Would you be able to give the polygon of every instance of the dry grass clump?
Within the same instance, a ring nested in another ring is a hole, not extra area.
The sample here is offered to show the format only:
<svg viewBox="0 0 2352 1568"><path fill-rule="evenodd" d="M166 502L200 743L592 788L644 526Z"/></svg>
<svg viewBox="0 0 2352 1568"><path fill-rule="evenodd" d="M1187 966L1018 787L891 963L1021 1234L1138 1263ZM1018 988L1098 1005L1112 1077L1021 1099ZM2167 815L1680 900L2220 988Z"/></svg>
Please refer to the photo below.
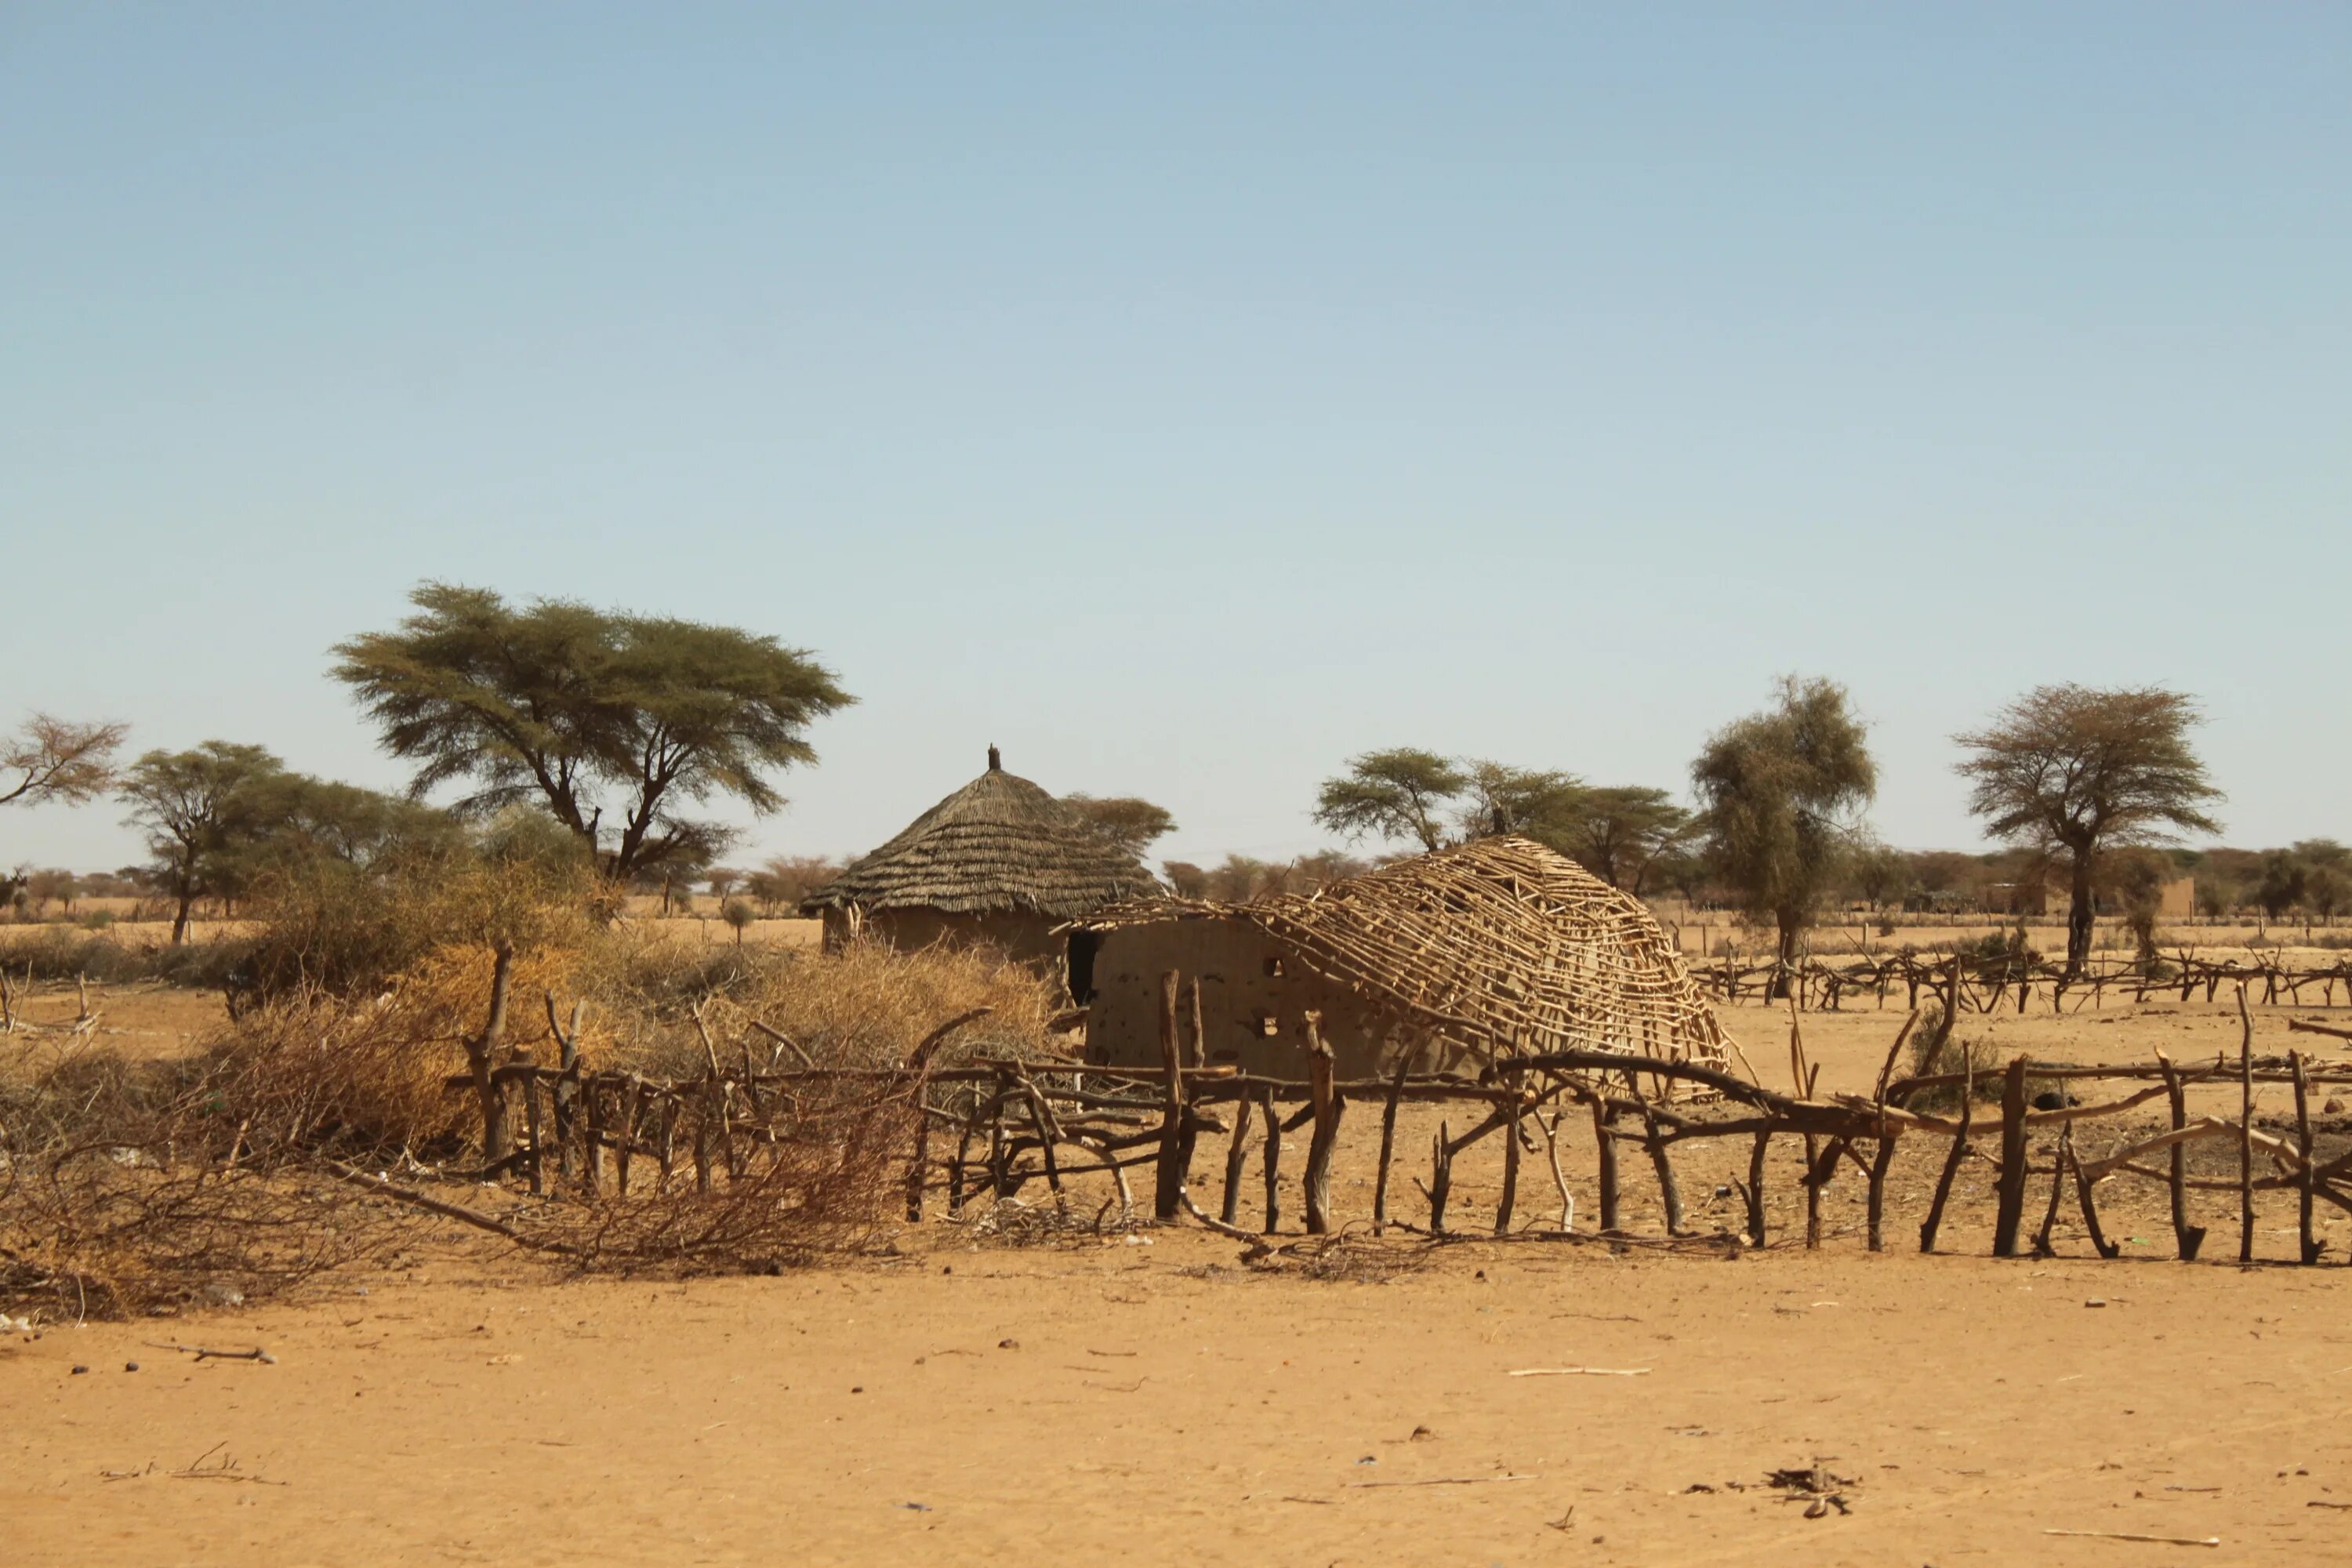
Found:
<svg viewBox="0 0 2352 1568"><path fill-rule="evenodd" d="M689 1009L698 1006L715 1038L731 1047L749 1040L762 1068L898 1068L940 1023L980 1007L990 1012L949 1039L935 1067L981 1057L1034 1058L1058 1055L1050 1026L1060 1000L1057 985L1035 970L992 951L942 945L905 952L876 941L856 940L834 955L726 947L698 948L656 938L615 945L600 956L589 993L610 1031L639 1050L625 1065L682 1076L702 1071L705 1058ZM789 1037L790 1047L752 1028L754 1020Z"/></svg>

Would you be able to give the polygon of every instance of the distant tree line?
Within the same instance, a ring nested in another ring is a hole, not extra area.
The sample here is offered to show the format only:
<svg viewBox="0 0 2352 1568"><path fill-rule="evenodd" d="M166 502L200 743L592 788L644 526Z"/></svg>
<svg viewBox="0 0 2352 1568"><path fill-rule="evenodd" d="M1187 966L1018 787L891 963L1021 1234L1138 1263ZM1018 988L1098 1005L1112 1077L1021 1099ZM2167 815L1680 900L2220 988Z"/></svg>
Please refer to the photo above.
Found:
<svg viewBox="0 0 2352 1568"><path fill-rule="evenodd" d="M125 728L36 714L0 742L0 806L118 799L146 838L150 860L110 875L22 867L0 878L0 901L34 919L94 896L160 900L181 940L199 902L231 910L257 886L294 867L337 867L362 878L403 859L471 852L523 829L599 872L605 888L657 897L667 913L705 890L732 917L787 915L843 868L824 857L776 857L749 869L720 864L733 834L697 808L725 799L761 816L782 808L781 774L814 761L808 728L855 700L812 653L739 629L428 582L397 626L339 643L333 670L412 775L406 793L391 795L296 772L262 747L217 740L120 763ZM1276 861L1234 854L1214 865L1168 859L1162 875L1180 896L1233 901L1325 886L1396 858L1498 834L1524 835L1557 848L1610 884L1643 897L1670 893L1738 910L1772 931L1784 955L1832 905L1934 910L2014 904L2019 889L2063 886L2072 965L2084 961L2095 912L2121 912L2148 942L2163 890L2183 873L2194 876L2199 913L2326 922L2352 909L2352 852L2330 838L2259 851L2182 847L2184 836L2218 834L2218 795L2189 742L2200 716L2192 698L2159 688L2037 687L1956 739L1973 811L2000 848L1986 854L1898 851L1878 840L1864 816L1878 786L1865 724L1835 682L1788 676L1765 706L1711 734L1689 768L1691 807L1651 784L1594 784L1574 772L1401 746L1359 753L1317 791L1311 819L1354 846ZM1139 796L1070 795L1066 802L1105 841L1140 858L1177 826L1168 810Z"/></svg>

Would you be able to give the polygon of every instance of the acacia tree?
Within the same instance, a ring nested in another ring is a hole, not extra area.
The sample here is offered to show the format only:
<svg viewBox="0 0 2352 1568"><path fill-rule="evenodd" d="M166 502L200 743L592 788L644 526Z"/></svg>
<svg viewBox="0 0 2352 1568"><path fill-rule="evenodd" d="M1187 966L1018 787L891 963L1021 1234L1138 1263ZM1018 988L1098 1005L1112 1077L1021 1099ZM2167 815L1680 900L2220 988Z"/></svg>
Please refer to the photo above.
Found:
<svg viewBox="0 0 2352 1568"><path fill-rule="evenodd" d="M2174 844L2182 831L2216 832L2220 825L2201 808L2222 798L2188 743L2188 732L2200 718L2192 698L2160 688L2095 689L2072 683L2037 688L2003 709L1988 727L1954 737L1973 753L1955 766L1972 784L1970 808L1995 839L2042 850L2063 849L2070 860L2067 973L2078 976L2090 953L2097 856L2111 846Z"/></svg>
<svg viewBox="0 0 2352 1568"><path fill-rule="evenodd" d="M1487 760L1471 760L1460 764L1465 782L1455 811L1458 840L1465 842L1486 837L1518 835L1549 840L1567 837L1579 818L1587 791L1580 779L1564 772L1523 769Z"/></svg>
<svg viewBox="0 0 2352 1568"><path fill-rule="evenodd" d="M1097 797L1079 792L1061 797L1096 833L1130 855L1139 857L1149 846L1178 826L1171 814L1157 805L1137 797Z"/></svg>
<svg viewBox="0 0 2352 1568"><path fill-rule="evenodd" d="M15 774L13 780L0 778L0 805L56 802L80 805L108 792L115 784L113 759L129 730L121 723L79 724L36 712L15 733L0 738L0 774Z"/></svg>
<svg viewBox="0 0 2352 1568"><path fill-rule="evenodd" d="M1581 789L1567 824L1556 837L1538 834L1603 880L1639 896L1654 868L1685 844L1693 832L1692 814L1673 803L1664 790L1647 786L1603 786Z"/></svg>
<svg viewBox="0 0 2352 1568"><path fill-rule="evenodd" d="M158 750L146 752L123 773L117 795L131 810L125 822L145 831L161 888L175 903L170 942L183 943L195 899L234 887L239 863L265 833L265 824L274 814L266 805L273 789L288 777L280 760L262 747L214 741L177 753Z"/></svg>
<svg viewBox="0 0 2352 1568"><path fill-rule="evenodd" d="M720 825L679 815L681 806L729 795L763 816L785 804L769 775L815 758L803 734L811 721L855 701L809 653L738 628L604 610L553 599L514 607L494 591L426 583L410 595L415 610L395 631L366 634L336 646L335 676L352 689L392 755L418 764L412 794L463 779L474 786L457 808L474 815L535 801L597 856L606 874L622 882L668 860L708 863L730 837ZM620 823L605 827L608 805Z"/></svg>
<svg viewBox="0 0 2352 1568"><path fill-rule="evenodd" d="M1430 852L1444 847L1446 841L1444 821L1449 804L1470 784L1470 777L1449 758L1414 748L1394 748L1363 753L1349 760L1347 773L1323 782L1312 816L1317 823L1352 840L1370 837L1387 840L1414 840Z"/></svg>
<svg viewBox="0 0 2352 1568"><path fill-rule="evenodd" d="M1865 725L1850 711L1845 689L1826 679L1782 677L1774 706L1728 725L1713 735L1691 768L1710 859L1751 917L1774 920L1782 967L1773 994L1785 989L1801 935L1812 922L1820 902L1840 871L1855 834L1851 818L1875 795L1876 772L1865 743Z"/></svg>
<svg viewBox="0 0 2352 1568"><path fill-rule="evenodd" d="M2254 901L2269 921L2278 921L2305 898L2307 875L2306 867L2289 850L2274 849L2263 853L2260 864L2260 875L2253 892Z"/></svg>

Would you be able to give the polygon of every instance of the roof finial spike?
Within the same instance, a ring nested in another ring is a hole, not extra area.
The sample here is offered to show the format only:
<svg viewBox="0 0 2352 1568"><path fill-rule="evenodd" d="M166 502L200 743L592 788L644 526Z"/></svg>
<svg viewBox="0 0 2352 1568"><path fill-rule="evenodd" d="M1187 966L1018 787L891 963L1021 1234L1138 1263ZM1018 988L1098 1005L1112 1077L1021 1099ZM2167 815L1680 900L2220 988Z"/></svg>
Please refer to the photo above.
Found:
<svg viewBox="0 0 2352 1568"><path fill-rule="evenodd" d="M1002 772L1002 761L1000 748L992 742L988 748L988 767L990 772Z"/></svg>

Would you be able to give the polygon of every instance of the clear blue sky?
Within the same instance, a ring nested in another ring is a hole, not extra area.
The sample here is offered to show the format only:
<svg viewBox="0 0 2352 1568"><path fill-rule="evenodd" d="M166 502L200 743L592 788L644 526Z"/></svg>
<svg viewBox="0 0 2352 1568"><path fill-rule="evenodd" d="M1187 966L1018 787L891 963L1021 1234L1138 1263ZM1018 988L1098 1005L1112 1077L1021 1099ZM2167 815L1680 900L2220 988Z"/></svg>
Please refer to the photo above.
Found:
<svg viewBox="0 0 2352 1568"><path fill-rule="evenodd" d="M877 6L17 5L0 15L0 709L128 719L139 747L249 739L316 773L398 784L325 668L335 638L393 622L424 577L743 624L818 650L864 702L814 732L823 761L738 854L862 851L981 767L988 742L1050 789L1150 795L1182 821L1172 855L1311 847L1313 785L1352 751L1403 742L1679 789L1707 731L1761 702L1780 670L1836 677L1875 726L1884 833L1908 846L1974 845L1948 737L2036 681L2170 682L2200 694L2231 842L2352 834L2343 607L2352 588L2352 9L2342 5ZM108 868L136 850L109 806L0 816L0 860Z"/></svg>

